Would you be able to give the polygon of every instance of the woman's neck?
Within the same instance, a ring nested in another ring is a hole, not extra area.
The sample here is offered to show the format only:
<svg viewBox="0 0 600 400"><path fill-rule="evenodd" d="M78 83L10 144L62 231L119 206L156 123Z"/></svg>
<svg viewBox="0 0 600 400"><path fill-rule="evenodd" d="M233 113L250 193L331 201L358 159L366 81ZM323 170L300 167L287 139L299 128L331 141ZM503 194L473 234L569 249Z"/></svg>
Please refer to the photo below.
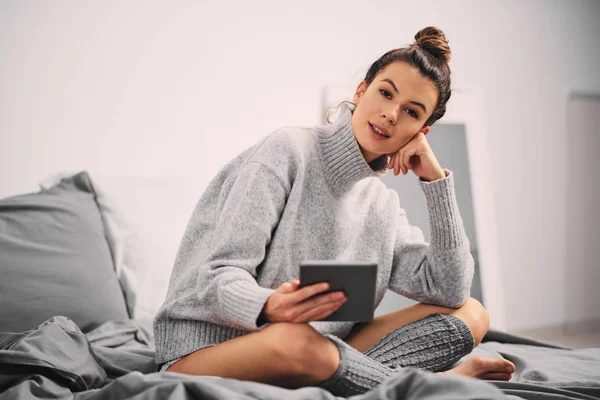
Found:
<svg viewBox="0 0 600 400"><path fill-rule="evenodd" d="M381 154L373 153L366 150L358 143L358 140L357 143L358 144L364 159L369 164L374 160L383 155Z"/></svg>

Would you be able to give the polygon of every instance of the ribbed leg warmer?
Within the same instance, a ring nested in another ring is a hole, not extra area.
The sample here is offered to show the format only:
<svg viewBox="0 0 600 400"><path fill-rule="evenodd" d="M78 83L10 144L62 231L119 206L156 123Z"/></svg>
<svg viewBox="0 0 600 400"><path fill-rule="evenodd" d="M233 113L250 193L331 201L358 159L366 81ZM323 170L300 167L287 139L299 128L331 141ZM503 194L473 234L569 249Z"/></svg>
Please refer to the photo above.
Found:
<svg viewBox="0 0 600 400"><path fill-rule="evenodd" d="M339 396L348 396L366 392L382 383L385 379L397 373L398 369L404 367L413 367L433 371L438 371L454 363L473 350L474 339L468 326L460 319L451 315L439 314L432 314L427 317L394 330L385 336L364 354L355 349L337 337L329 334L324 335L336 344L340 353L340 366L334 375L317 385Z"/></svg>
<svg viewBox="0 0 600 400"><path fill-rule="evenodd" d="M386 335L377 343L365 352L367 356L390 368L413 367L431 371L439 371L455 362L472 351L474 344L474 338L468 326L460 319L452 315L440 314L432 314L427 317L399 328Z"/></svg>
<svg viewBox="0 0 600 400"><path fill-rule="evenodd" d="M346 343L342 339L330 334L325 334L325 336L335 343L340 353L340 366L333 376L317 385L329 391L335 395L345 397L366 392L382 383L387 378L394 374L394 369L386 366L366 356Z"/></svg>

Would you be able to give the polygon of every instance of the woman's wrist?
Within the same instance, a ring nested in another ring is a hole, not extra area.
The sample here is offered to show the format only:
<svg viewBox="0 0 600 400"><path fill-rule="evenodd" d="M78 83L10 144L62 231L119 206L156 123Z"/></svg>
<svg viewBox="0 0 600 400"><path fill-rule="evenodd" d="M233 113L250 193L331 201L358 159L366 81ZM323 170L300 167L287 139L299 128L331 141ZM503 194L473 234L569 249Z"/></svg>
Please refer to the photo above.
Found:
<svg viewBox="0 0 600 400"><path fill-rule="evenodd" d="M434 182L434 181L442 179L448 176L448 175L445 170L442 169L435 175L431 177L421 177L421 180L427 182Z"/></svg>

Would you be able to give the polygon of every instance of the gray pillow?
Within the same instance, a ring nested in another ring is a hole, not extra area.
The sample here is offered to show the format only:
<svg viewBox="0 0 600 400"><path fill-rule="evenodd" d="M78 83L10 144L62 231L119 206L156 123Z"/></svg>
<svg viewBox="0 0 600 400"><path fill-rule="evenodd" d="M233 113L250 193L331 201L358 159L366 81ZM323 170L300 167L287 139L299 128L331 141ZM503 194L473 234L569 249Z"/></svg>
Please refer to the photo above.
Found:
<svg viewBox="0 0 600 400"><path fill-rule="evenodd" d="M90 178L86 172L81 172L46 190L0 200L0 332L22 332L33 328L47 319L57 315L67 316L75 322L84 333L109 320L125 320L129 319L122 291L115 273L111 254Z"/></svg>

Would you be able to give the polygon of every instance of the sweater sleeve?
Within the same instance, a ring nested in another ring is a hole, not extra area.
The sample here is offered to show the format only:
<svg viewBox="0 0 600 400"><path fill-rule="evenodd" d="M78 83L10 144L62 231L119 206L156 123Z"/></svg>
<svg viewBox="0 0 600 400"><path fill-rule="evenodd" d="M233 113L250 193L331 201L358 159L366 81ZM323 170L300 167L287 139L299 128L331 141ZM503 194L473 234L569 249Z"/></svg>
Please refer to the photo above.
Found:
<svg viewBox="0 0 600 400"><path fill-rule="evenodd" d="M425 243L422 230L409 224L405 211L401 208L397 222L397 233L394 251L392 272L389 287L394 292L420 302L455 308L459 307L469 298L474 269L474 261L470 251L470 246L457 205L452 172L445 170L447 177L431 182L419 180L419 184L424 192L428 209L431 234L431 244Z"/></svg>
<svg viewBox="0 0 600 400"><path fill-rule="evenodd" d="M214 229L214 234L209 253L205 261L205 273L202 277L205 286L203 296L208 297L216 296L216 305L219 317L227 325L248 330L258 330L257 320L268 298L276 290L259 286L256 280L259 273L258 269L265 257L267 247L285 206L287 191L281 180L269 169L258 162L249 162L243 166L233 181L226 181L219 202L223 204L218 214Z"/></svg>

